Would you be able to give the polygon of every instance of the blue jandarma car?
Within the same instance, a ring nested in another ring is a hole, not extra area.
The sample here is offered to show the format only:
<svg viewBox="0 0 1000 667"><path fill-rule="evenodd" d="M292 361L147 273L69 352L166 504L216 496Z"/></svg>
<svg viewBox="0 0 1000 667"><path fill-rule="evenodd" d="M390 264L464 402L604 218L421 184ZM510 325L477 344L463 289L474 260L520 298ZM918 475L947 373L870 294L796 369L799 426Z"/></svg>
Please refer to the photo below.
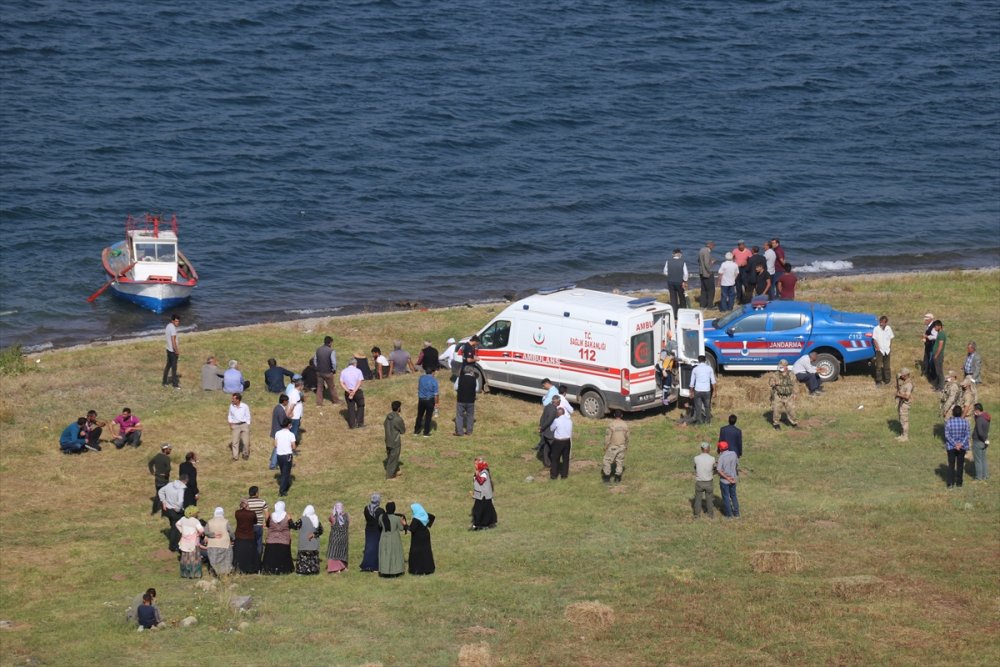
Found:
<svg viewBox="0 0 1000 667"><path fill-rule="evenodd" d="M835 381L847 365L873 359L875 354L872 338L873 329L877 324L876 315L838 311L828 305L794 301L755 301L714 320L706 320L704 328L706 353L715 367L727 370L765 371L776 369L779 361L785 358L791 365L803 354L815 351L818 356L816 363L819 376L825 381Z"/></svg>

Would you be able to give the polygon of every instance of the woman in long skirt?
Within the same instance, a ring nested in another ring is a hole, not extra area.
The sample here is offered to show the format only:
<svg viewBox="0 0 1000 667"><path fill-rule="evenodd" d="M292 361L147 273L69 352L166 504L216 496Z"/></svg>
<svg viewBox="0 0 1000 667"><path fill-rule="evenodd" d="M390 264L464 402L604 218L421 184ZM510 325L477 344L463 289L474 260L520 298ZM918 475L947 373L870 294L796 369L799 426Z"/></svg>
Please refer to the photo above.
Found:
<svg viewBox="0 0 1000 667"><path fill-rule="evenodd" d="M327 552L327 573L343 572L348 567L349 517L344 511L344 505L338 501L334 506L329 520L331 528Z"/></svg>
<svg viewBox="0 0 1000 667"><path fill-rule="evenodd" d="M290 530L296 527L297 522L293 522L286 511L286 507L284 501L277 501L275 505L275 511L267 516L265 523L267 529L264 554L261 567L262 574L288 574L294 571L290 545Z"/></svg>
<svg viewBox="0 0 1000 667"><path fill-rule="evenodd" d="M256 548L256 539L254 527L257 523L257 516L255 512L249 509L248 501L244 498L240 503L240 507L234 514L236 522L235 539L233 553L235 567L238 572L249 574L254 574L258 572L260 567L260 558Z"/></svg>
<svg viewBox="0 0 1000 667"><path fill-rule="evenodd" d="M233 557L232 544L234 533L228 521L224 516L224 509L220 507L215 507L213 518L206 524L207 550L207 556L212 569L218 577L232 573L232 561Z"/></svg>
<svg viewBox="0 0 1000 667"><path fill-rule="evenodd" d="M179 467L178 476L186 475L188 479L185 489L183 503L184 508L193 505L197 505L198 498L200 494L198 486L197 477L198 470L197 468L198 460L196 452L190 451L185 456L185 460Z"/></svg>
<svg viewBox="0 0 1000 667"><path fill-rule="evenodd" d="M412 575L428 575L434 573L435 567L431 544L431 538L429 528L433 525L435 517L427 512L419 503L411 504L412 518L409 527L411 539L408 563L409 567L408 571Z"/></svg>
<svg viewBox="0 0 1000 667"><path fill-rule="evenodd" d="M202 572L200 538L205 531L197 517L199 509L193 505L185 509L185 516L176 522L176 529L180 534L179 548L180 552L180 575L185 578L202 578Z"/></svg>
<svg viewBox="0 0 1000 667"><path fill-rule="evenodd" d="M473 492L474 504L472 510L472 530L495 528L497 521L497 517L493 502L494 493L493 482L488 464L484 459L477 457L475 461L475 470L473 480Z"/></svg>
<svg viewBox="0 0 1000 667"><path fill-rule="evenodd" d="M371 501L365 508L363 513L365 521L365 543L363 557L360 568L363 572L373 572L378 571L379 547L381 532L379 517L385 511L380 507L381 497L380 493L372 493Z"/></svg>
<svg viewBox="0 0 1000 667"><path fill-rule="evenodd" d="M309 505L304 509L302 519L298 522L299 534L296 570L297 574L310 575L319 574L319 555L320 537L323 532L323 528L313 506Z"/></svg>
<svg viewBox="0 0 1000 667"><path fill-rule="evenodd" d="M379 545L379 577L398 577L404 573L404 555L401 536L406 529L405 517L395 513L395 502L389 502L379 518L381 533Z"/></svg>

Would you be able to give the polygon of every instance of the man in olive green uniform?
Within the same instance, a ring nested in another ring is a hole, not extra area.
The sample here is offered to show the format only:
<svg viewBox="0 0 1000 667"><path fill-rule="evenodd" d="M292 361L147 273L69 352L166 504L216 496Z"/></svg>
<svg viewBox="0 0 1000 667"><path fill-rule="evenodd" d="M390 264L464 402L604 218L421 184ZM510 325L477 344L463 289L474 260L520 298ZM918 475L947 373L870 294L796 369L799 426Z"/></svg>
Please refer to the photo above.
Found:
<svg viewBox="0 0 1000 667"><path fill-rule="evenodd" d="M613 477L616 483L621 482L624 458L629 444L629 429L623 418L623 411L615 409L613 413L613 418L606 429L604 445L605 449L602 472L602 479L603 483L609 483Z"/></svg>
<svg viewBox="0 0 1000 667"><path fill-rule="evenodd" d="M946 420L950 418L954 407L961 404L961 398L962 390L957 381L957 376L955 371L949 371L944 378L944 385L941 394L940 402L942 418Z"/></svg>
<svg viewBox="0 0 1000 667"><path fill-rule="evenodd" d="M960 384L961 390L961 404L963 408L963 417L969 420L971 432L975 430L975 418L973 414L975 404L978 402L978 394L976 384L971 375L967 375Z"/></svg>
<svg viewBox="0 0 1000 667"><path fill-rule="evenodd" d="M171 470L171 459L170 457L172 449L170 443L165 443L160 447L160 452L151 458L148 463L148 469L150 474L154 476L154 480L155 492L152 501L153 501L151 515L155 514L162 511L162 506L159 496L160 489L168 484Z"/></svg>
<svg viewBox="0 0 1000 667"><path fill-rule="evenodd" d="M779 363L778 370L769 374L768 380L771 391L772 423L775 430L781 430L780 421L782 413L786 414L789 424L794 427L798 425L794 412L794 403L795 379L789 370L788 360L782 359Z"/></svg>
<svg viewBox="0 0 1000 667"><path fill-rule="evenodd" d="M384 423L386 454L385 467L386 479L394 479L400 474L398 470L402 443L401 439L406 430L404 421L400 413L401 407L401 401L393 401L391 405L392 410L386 417Z"/></svg>
<svg viewBox="0 0 1000 667"><path fill-rule="evenodd" d="M897 379L897 388L896 395L899 421L901 426L901 434L896 439L901 442L908 442L909 420L909 416L913 387L910 377L910 371L907 367L900 370Z"/></svg>

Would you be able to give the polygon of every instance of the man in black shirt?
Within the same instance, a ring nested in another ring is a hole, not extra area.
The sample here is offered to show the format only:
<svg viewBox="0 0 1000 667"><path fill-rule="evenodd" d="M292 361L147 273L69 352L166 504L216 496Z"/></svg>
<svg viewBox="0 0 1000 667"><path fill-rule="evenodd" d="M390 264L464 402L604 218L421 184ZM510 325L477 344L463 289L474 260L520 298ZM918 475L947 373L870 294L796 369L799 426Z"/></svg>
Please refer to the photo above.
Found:
<svg viewBox="0 0 1000 667"><path fill-rule="evenodd" d="M458 379L457 388L456 431L455 436L472 435L474 423L475 402L478 385L473 367L467 367Z"/></svg>

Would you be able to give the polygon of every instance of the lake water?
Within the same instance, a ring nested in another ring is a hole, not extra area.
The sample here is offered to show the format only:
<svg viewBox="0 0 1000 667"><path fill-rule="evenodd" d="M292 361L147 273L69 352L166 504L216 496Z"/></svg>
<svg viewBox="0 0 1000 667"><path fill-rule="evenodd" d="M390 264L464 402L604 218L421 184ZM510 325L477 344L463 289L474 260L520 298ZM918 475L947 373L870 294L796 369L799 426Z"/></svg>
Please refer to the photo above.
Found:
<svg viewBox="0 0 1000 667"><path fill-rule="evenodd" d="M178 214L183 248L203 278L190 305L181 310L185 323L204 328L410 304L439 305L485 300L568 282L605 289L662 285L662 262L676 245L691 259L709 237L725 252L740 237L753 244L778 235L799 271L851 272L989 266L1000 264L1000 3L928 1L646 2L578 1L353 2L155 3L97 0L85 3L7 2L0 12L0 257L0 343L46 347L162 330L166 319L103 296L93 306L84 300L104 282L100 250L123 236L124 216L152 210Z"/></svg>

